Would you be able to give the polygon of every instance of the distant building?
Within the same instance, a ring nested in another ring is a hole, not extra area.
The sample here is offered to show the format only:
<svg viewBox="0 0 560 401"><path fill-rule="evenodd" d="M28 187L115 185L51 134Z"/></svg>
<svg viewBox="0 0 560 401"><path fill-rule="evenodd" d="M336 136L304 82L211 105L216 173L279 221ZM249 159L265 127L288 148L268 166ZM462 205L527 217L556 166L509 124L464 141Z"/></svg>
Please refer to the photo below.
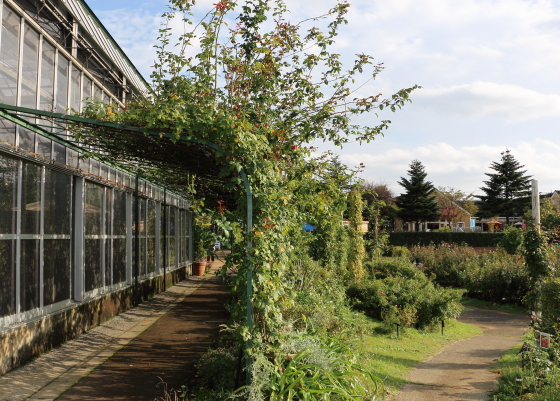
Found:
<svg viewBox="0 0 560 401"><path fill-rule="evenodd" d="M441 216L439 221L420 223L420 227L414 227L415 223L405 222L398 220L395 225L397 231L414 231L437 230L448 226L453 231L476 231L475 220L470 213L451 200L446 198L445 205L441 204L440 199L442 198L438 198L438 203L440 203L440 208Z"/></svg>

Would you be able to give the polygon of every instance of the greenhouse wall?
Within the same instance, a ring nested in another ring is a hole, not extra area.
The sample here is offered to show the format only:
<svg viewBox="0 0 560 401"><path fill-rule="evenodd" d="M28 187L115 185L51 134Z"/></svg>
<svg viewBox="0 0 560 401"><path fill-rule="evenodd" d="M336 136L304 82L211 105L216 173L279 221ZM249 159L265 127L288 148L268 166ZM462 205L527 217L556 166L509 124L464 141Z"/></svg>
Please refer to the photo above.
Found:
<svg viewBox="0 0 560 401"><path fill-rule="evenodd" d="M123 169L101 162L102 155L85 152L74 143L52 140L32 130L0 118L0 375L9 370L165 289L190 274L192 245L191 232L192 217L187 200ZM82 0L69 0L65 3L46 0L0 0L2 27L0 33L0 103L34 109L73 113L80 111L86 101L96 100L122 108L128 98L146 93L145 82Z"/></svg>

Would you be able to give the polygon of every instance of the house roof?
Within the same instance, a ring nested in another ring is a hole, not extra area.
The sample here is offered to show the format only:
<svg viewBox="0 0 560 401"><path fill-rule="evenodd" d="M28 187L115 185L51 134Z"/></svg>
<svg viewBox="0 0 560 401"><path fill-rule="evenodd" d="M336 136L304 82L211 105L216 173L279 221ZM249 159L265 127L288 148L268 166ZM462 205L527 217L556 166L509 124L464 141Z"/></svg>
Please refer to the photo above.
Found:
<svg viewBox="0 0 560 401"><path fill-rule="evenodd" d="M459 209L461 210L470 217L471 215L470 213L448 197L440 191L437 189L435 189L436 192L449 201Z"/></svg>

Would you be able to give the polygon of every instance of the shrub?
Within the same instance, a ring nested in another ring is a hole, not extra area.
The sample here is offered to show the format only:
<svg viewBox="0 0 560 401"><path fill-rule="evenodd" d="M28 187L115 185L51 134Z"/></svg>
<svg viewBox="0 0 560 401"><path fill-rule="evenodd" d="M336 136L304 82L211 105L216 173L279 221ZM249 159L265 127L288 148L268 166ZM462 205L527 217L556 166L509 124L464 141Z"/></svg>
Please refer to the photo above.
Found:
<svg viewBox="0 0 560 401"><path fill-rule="evenodd" d="M448 243L460 245L465 244L474 247L496 247L504 233L495 233L443 232L391 232L389 239L390 245L411 247L416 245L425 246L432 244Z"/></svg>
<svg viewBox="0 0 560 401"><path fill-rule="evenodd" d="M541 283L541 306L542 316L537 323L536 328L541 331L552 334L556 339L560 332L560 279L556 278L548 278ZM537 290L533 289L527 296L527 304L533 307L537 294Z"/></svg>
<svg viewBox="0 0 560 401"><path fill-rule="evenodd" d="M424 274L419 270L418 270L414 264L409 261L411 260L408 257L404 258L383 258L367 263L369 273L376 279L382 279L387 277L394 276L414 279L424 277Z"/></svg>
<svg viewBox="0 0 560 401"><path fill-rule="evenodd" d="M262 355L257 355L253 363L251 386L240 391L249 401L266 400L274 401L287 400L346 400L363 399L374 400L383 394L382 382L368 371L353 362L356 358L353 348L344 338L340 337L329 338L310 334L306 330L298 331L288 326L283 331L283 339L274 362Z"/></svg>
<svg viewBox="0 0 560 401"><path fill-rule="evenodd" d="M468 296L489 301L503 303L511 303L522 305L524 296L531 287L530 277L523 258L519 255L511 255L505 252L488 252L484 253L478 252L473 248L451 244L442 244L438 246L433 245L427 246L417 246L411 248L411 254L413 258L419 258L422 263L425 274L434 278L437 283L444 286L462 287L466 289Z"/></svg>
<svg viewBox="0 0 560 401"><path fill-rule="evenodd" d="M527 269L520 255L510 255L504 252L495 252L485 255L481 255L478 263L474 268L471 264L470 269L460 270L460 274L459 285L467 289L468 296L475 298L493 302L522 305L524 296L531 289L531 284Z"/></svg>
<svg viewBox="0 0 560 401"><path fill-rule="evenodd" d="M410 257L410 252L407 247L401 246L392 246L388 248L389 254L388 256L397 257Z"/></svg>
<svg viewBox="0 0 560 401"><path fill-rule="evenodd" d="M522 229L516 228L512 226L508 226L503 232L503 235L499 242L499 246L503 249L510 254L517 254L522 251L524 234Z"/></svg>
<svg viewBox="0 0 560 401"><path fill-rule="evenodd" d="M236 353L238 352L238 347L223 348L211 349L204 355L196 366L200 384L207 389L214 390L234 390L235 378L237 363Z"/></svg>
<svg viewBox="0 0 560 401"><path fill-rule="evenodd" d="M296 329L302 329L308 325L325 334L332 335L348 332L361 333L365 328L363 321L366 317L357 315L349 306L346 298L344 282L346 278L338 269L334 270L329 267L324 267L309 258L303 257L294 266L288 274L291 280L289 287L294 290L293 296L286 301L282 310L283 321L293 322Z"/></svg>
<svg viewBox="0 0 560 401"><path fill-rule="evenodd" d="M458 316L461 310L460 299L464 291L460 290L446 289L435 285L421 273L412 277L398 276L388 276L382 279L369 279L363 283L352 286L347 290L348 297L352 300L354 308L362 311L369 316L383 321L388 324L398 323L404 326L418 325L422 329L441 320L452 319Z"/></svg>

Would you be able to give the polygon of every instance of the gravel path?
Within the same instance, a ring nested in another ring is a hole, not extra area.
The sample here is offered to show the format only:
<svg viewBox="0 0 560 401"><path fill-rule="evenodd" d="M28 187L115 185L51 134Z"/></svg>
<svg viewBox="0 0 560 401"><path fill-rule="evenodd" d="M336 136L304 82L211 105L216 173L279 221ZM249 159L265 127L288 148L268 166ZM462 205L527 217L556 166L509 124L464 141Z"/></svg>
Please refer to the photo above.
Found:
<svg viewBox="0 0 560 401"><path fill-rule="evenodd" d="M497 377L490 369L501 356L522 340L522 336L529 323L529 317L521 315L470 307L471 310L464 311L458 320L462 322L477 325L483 330L483 334L475 337L450 344L428 360L419 364L407 378L410 382L404 386L394 399L397 401L467 401L476 400L484 401L488 400L489 394L494 388L494 382Z"/></svg>

